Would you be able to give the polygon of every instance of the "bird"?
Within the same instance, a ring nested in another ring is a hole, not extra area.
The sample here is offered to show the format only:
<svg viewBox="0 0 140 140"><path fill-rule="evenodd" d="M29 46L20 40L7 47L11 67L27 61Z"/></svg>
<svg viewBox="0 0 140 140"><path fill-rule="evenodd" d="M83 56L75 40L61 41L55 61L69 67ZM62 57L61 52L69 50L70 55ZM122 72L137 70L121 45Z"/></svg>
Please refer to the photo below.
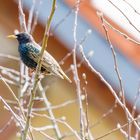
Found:
<svg viewBox="0 0 140 140"><path fill-rule="evenodd" d="M36 70L39 57L40 57L41 47L41 46L34 41L34 39L31 34L25 32L21 32L14 35L9 35L8 38L13 38L17 39L18 43L18 51L21 59L24 64L28 67L31 72L32 70L32 72ZM71 83L71 81L68 77L64 72L57 61L55 59L50 53L45 50L43 56L41 60L41 73L45 75L53 75L62 79L66 79L67 81Z"/></svg>

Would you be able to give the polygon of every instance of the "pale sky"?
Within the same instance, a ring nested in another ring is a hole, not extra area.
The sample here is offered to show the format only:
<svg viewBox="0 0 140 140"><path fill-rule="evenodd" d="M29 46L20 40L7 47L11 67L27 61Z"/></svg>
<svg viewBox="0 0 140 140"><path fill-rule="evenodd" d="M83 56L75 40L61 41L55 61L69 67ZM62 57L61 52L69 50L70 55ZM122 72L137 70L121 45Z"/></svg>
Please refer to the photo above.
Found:
<svg viewBox="0 0 140 140"><path fill-rule="evenodd" d="M93 4L107 16L109 17L123 28L133 35L136 39L140 41L140 33L133 28L126 19L113 5L108 2L108 0L91 0L92 5ZM136 13L134 11L129 5L124 2L124 0L110 0L122 11L123 11L123 12L131 21L140 31L140 15L139 15ZM125 1L129 2L140 14L140 0L125 0Z"/></svg>

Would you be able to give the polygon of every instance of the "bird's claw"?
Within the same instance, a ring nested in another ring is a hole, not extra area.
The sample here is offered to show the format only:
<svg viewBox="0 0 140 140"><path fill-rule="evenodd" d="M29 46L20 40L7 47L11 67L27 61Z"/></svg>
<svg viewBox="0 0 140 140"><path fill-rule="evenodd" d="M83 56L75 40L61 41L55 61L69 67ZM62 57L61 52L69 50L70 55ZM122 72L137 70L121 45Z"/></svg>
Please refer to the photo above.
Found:
<svg viewBox="0 0 140 140"><path fill-rule="evenodd" d="M32 77L32 73L36 70L32 69L30 69L29 67L28 72L29 77Z"/></svg>

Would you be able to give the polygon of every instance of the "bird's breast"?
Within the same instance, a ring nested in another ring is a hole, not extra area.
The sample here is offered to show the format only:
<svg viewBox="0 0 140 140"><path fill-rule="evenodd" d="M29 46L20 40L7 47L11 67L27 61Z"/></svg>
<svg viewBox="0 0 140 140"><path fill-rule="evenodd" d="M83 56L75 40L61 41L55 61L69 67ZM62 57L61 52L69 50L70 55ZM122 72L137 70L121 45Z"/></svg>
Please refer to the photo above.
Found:
<svg viewBox="0 0 140 140"><path fill-rule="evenodd" d="M37 64L33 59L32 60L29 54L29 51L31 51L30 48L27 47L26 44L20 44L18 49L21 59L26 66L33 69L36 68Z"/></svg>

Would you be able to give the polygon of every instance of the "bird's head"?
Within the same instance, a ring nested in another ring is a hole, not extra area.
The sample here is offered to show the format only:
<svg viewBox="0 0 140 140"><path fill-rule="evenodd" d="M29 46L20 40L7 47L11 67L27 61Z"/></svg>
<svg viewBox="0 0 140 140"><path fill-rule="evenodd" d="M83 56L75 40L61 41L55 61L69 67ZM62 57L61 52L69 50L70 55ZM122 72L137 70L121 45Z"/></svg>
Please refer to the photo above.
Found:
<svg viewBox="0 0 140 140"><path fill-rule="evenodd" d="M31 35L27 33L23 32L21 33L19 33L15 35L9 35L8 38L14 38L18 40L19 44L26 43L28 43L32 41L33 39Z"/></svg>

